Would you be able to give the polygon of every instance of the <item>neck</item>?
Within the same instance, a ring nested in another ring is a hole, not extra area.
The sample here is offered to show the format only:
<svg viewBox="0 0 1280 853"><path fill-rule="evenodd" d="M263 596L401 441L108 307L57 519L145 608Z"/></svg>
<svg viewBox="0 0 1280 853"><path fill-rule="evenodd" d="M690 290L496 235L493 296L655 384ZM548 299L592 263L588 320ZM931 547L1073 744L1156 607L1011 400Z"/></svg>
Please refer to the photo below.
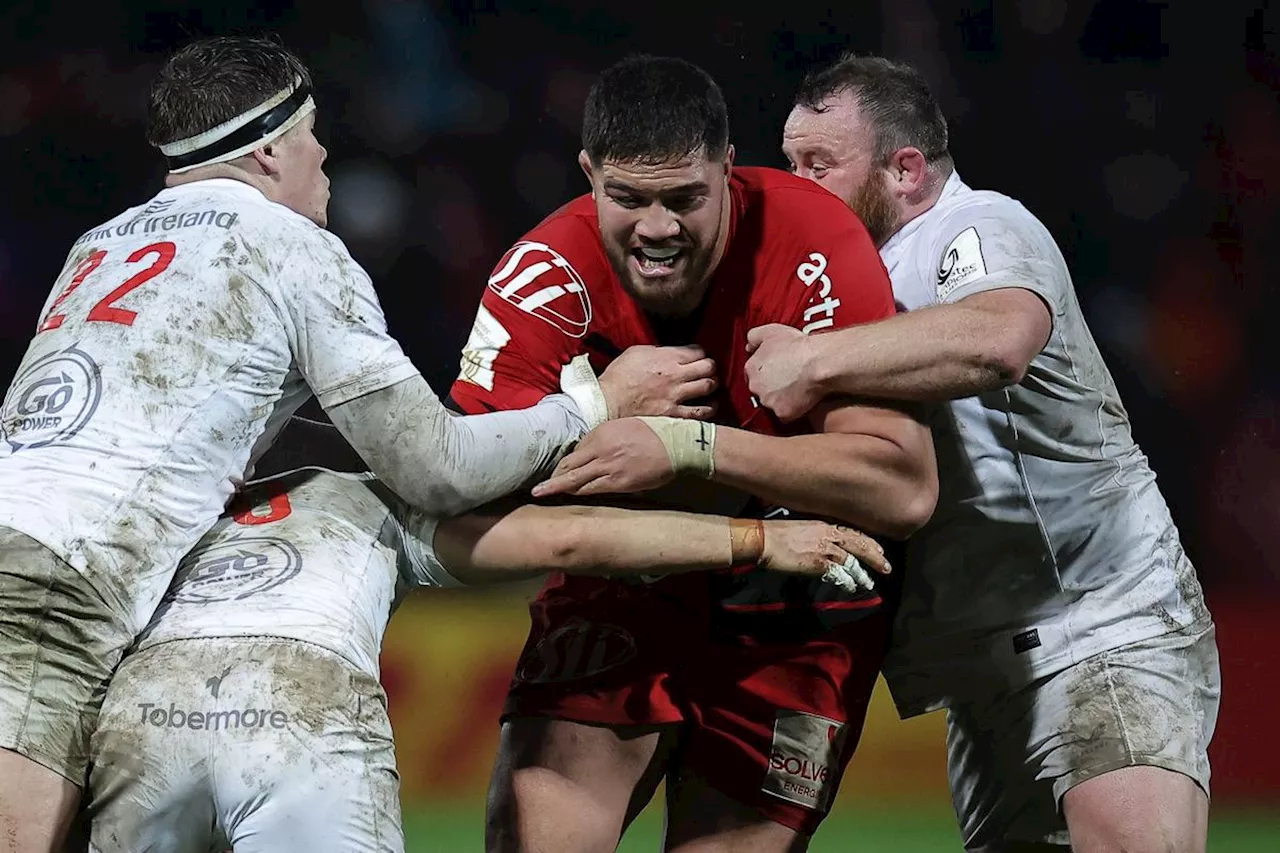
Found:
<svg viewBox="0 0 1280 853"><path fill-rule="evenodd" d="M711 261L707 271L708 282L714 274L725 253L729 236L733 200L730 188L726 185L720 218L720 223Z"/></svg>
<svg viewBox="0 0 1280 853"><path fill-rule="evenodd" d="M931 177L917 193L903 198L896 227L887 235L877 248L881 247L911 221L929 211L936 204L950 174L943 176Z"/></svg>
<svg viewBox="0 0 1280 853"><path fill-rule="evenodd" d="M270 199L270 182L265 176L252 173L232 163L221 163L203 166L180 173L168 173L165 178L165 187L173 187L215 178L235 180L255 187Z"/></svg>

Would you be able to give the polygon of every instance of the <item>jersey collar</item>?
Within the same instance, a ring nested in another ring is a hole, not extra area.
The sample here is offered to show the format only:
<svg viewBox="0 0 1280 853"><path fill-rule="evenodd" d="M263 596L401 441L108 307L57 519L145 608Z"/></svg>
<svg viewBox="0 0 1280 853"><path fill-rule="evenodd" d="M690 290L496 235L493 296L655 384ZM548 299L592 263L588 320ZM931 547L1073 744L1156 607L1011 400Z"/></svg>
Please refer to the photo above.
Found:
<svg viewBox="0 0 1280 853"><path fill-rule="evenodd" d="M247 197L268 200L264 193L256 187L248 183L230 178L214 177L187 182L171 187L167 187L165 191L171 193L177 193L185 191L207 191L214 190L234 193Z"/></svg>
<svg viewBox="0 0 1280 853"><path fill-rule="evenodd" d="M904 225L890 237L880 249L880 253L883 257L887 252L891 252L917 230L921 227L928 216L936 209L942 206L944 201L959 193L968 189L961 179L957 171L953 170L933 206L918 215Z"/></svg>

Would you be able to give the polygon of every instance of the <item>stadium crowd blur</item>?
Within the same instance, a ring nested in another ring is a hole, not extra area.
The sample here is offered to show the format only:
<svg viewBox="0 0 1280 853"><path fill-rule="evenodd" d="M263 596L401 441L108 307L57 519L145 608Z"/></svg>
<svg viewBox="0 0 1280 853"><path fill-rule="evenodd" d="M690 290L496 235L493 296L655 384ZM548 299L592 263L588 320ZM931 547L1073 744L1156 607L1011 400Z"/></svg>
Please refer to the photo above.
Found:
<svg viewBox="0 0 1280 853"><path fill-rule="evenodd" d="M1072 263L1079 296L1211 596L1230 590L1280 596L1280 383L1271 339L1280 304L1280 57L1277 53L1278 4L1125 0L990 0L986 2L706 3L427 2L400 0L331 4L271 1L198 3L6 3L0 13L0 361L7 384L72 239L127 205L141 203L162 185L162 159L142 141L146 88L164 53L192 36L272 30L309 62L317 80L318 133L330 151L331 226L374 277L393 330L438 391L447 388L488 270L513 239L586 186L575 165L582 101L597 69L632 50L685 56L707 68L725 88L740 163L782 166L778 136L802 71L847 49L882 52L920 64L943 100L960 174L972 185L1014 194L1048 225Z"/></svg>

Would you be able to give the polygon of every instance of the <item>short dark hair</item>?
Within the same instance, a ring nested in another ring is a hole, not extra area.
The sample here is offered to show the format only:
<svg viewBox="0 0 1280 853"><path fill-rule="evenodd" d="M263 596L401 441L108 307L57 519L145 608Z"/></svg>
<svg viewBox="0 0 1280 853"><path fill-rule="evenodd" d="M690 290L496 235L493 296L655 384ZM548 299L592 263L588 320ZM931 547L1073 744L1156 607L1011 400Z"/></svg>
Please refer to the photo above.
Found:
<svg viewBox="0 0 1280 853"><path fill-rule="evenodd" d="M278 43L264 38L244 37L214 37L193 42L173 53L162 66L150 90L146 134L149 144L158 146L194 136L248 111L283 90L293 88L299 81L309 87L312 77L301 60Z"/></svg>
<svg viewBox="0 0 1280 853"><path fill-rule="evenodd" d="M581 142L592 163L598 166L606 159L628 162L662 163L700 151L711 160L720 161L728 151L728 112L721 89L705 70L678 58L633 55L604 70L587 95Z"/></svg>
<svg viewBox="0 0 1280 853"><path fill-rule="evenodd" d="M875 130L877 159L883 163L896 150L908 146L917 147L931 164L949 170L953 165L950 153L947 122L923 75L912 66L883 57L846 54L834 64L810 73L804 79L795 97L795 105L821 113L828 98L847 91L853 94L863 115L867 117Z"/></svg>

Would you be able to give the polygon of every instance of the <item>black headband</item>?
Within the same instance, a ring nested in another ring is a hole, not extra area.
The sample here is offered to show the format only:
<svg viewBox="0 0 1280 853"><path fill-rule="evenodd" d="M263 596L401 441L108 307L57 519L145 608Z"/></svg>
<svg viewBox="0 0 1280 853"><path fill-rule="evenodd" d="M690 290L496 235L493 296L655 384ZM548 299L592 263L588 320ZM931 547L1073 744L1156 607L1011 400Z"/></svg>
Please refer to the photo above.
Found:
<svg viewBox="0 0 1280 853"><path fill-rule="evenodd" d="M167 162L171 171L196 165L215 159L225 154L264 138L283 124L302 106L311 94L310 86L301 85L281 103L224 137L204 147L184 154L167 157Z"/></svg>

